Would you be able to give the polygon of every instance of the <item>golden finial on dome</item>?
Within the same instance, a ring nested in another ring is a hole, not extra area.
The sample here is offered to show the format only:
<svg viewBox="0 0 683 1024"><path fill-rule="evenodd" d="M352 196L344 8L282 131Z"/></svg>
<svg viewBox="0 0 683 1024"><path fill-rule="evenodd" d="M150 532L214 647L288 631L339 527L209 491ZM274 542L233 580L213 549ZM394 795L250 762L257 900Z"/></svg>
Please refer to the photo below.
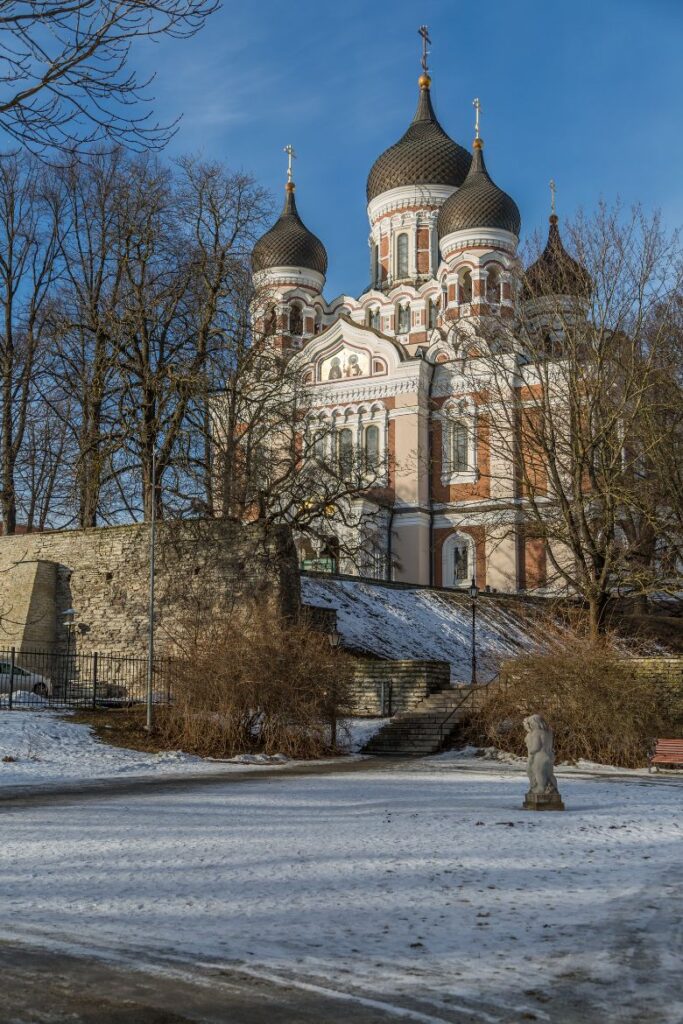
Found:
<svg viewBox="0 0 683 1024"><path fill-rule="evenodd" d="M418 32L422 39L422 57L421 59L422 73L417 81L421 89L429 89L431 82L431 78L428 72L428 56L429 54L428 45L431 45L431 40L429 36L427 25L421 25Z"/></svg>

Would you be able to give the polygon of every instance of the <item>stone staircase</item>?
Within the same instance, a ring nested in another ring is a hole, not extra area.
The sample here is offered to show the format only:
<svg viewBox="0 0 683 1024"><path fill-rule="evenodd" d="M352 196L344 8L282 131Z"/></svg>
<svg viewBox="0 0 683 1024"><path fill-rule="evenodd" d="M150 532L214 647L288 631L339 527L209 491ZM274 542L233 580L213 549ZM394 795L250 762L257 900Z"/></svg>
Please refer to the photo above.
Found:
<svg viewBox="0 0 683 1024"><path fill-rule="evenodd" d="M392 720L370 739L363 749L363 753L388 756L423 756L438 752L453 735L472 708L474 692L481 688L465 685L446 688L425 698L411 710L398 713Z"/></svg>

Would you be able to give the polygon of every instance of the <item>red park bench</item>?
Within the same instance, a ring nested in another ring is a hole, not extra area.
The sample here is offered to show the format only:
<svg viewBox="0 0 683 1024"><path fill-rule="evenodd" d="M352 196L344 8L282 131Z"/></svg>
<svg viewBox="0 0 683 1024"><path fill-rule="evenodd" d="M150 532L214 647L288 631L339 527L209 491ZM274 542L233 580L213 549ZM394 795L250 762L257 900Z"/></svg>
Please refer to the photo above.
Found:
<svg viewBox="0 0 683 1024"><path fill-rule="evenodd" d="M683 767L683 739L673 739L659 738L654 741L654 745L648 759L650 772L659 765L676 766Z"/></svg>

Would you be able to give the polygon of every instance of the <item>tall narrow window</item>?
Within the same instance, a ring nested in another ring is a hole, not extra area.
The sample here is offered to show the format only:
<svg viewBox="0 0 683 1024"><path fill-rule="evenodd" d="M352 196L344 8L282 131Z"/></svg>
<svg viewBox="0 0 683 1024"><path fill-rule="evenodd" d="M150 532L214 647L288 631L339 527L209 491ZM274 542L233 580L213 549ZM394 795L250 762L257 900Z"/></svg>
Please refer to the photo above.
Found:
<svg viewBox="0 0 683 1024"><path fill-rule="evenodd" d="M469 304L472 300L472 278L470 270L466 269L462 273L459 279L458 292L458 300L459 304Z"/></svg>
<svg viewBox="0 0 683 1024"><path fill-rule="evenodd" d="M367 468L375 471L379 465L379 444L380 438L379 427L375 425L371 425L366 428L365 435L365 459Z"/></svg>
<svg viewBox="0 0 683 1024"><path fill-rule="evenodd" d="M303 334L303 321L302 308L297 304L293 304L290 308L290 334L299 336Z"/></svg>
<svg viewBox="0 0 683 1024"><path fill-rule="evenodd" d="M339 432L338 443L338 457L339 471L341 476L344 480L348 480L351 476L353 468L353 460L354 456L353 449L353 435L351 429L345 428Z"/></svg>
<svg viewBox="0 0 683 1024"><path fill-rule="evenodd" d="M397 334L405 334L410 332L410 306L407 304L401 304L398 309L398 321Z"/></svg>
<svg viewBox="0 0 683 1024"><path fill-rule="evenodd" d="M265 334L269 336L275 333L277 324L276 312L275 307L271 306L266 313L264 325Z"/></svg>
<svg viewBox="0 0 683 1024"><path fill-rule="evenodd" d="M373 245L373 254L372 261L373 259L372 274L372 282L374 287L381 287L381 267L379 253L379 245Z"/></svg>
<svg viewBox="0 0 683 1024"><path fill-rule="evenodd" d="M451 428L451 460L452 472L456 473L467 471L469 463L468 452L468 430L465 424L456 421Z"/></svg>
<svg viewBox="0 0 683 1024"><path fill-rule="evenodd" d="M380 313L378 307L374 307L368 310L368 326L376 330L380 330Z"/></svg>
<svg viewBox="0 0 683 1024"><path fill-rule="evenodd" d="M397 239L397 279L407 278L409 273L408 264L409 241L407 233L401 233Z"/></svg>
<svg viewBox="0 0 683 1024"><path fill-rule="evenodd" d="M322 311L317 307L315 317L315 333L317 334L321 333L323 328Z"/></svg>
<svg viewBox="0 0 683 1024"><path fill-rule="evenodd" d="M436 299L430 299L428 306L428 326L431 330L436 327L438 312L438 307Z"/></svg>
<svg viewBox="0 0 683 1024"><path fill-rule="evenodd" d="M323 431L319 430L314 434L313 449L313 454L316 461L323 462L325 455L325 435Z"/></svg>
<svg viewBox="0 0 683 1024"><path fill-rule="evenodd" d="M469 552L469 547L466 542L455 546L453 553L454 563L453 568L454 570L453 575L456 582L470 579Z"/></svg>
<svg viewBox="0 0 683 1024"><path fill-rule="evenodd" d="M486 293L487 303L492 304L496 304L500 303L500 294L501 290L500 285L500 279L498 273L494 268L490 268L488 271L486 283Z"/></svg>

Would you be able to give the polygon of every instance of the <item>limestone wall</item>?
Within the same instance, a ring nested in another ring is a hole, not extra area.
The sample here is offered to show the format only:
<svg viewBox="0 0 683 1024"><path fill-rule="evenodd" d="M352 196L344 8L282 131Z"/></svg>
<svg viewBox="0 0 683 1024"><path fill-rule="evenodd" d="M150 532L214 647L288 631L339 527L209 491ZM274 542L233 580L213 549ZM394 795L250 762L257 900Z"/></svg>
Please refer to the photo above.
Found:
<svg viewBox="0 0 683 1024"><path fill-rule="evenodd" d="M144 654L148 640L149 526L131 526L0 537L0 648L64 650L67 638L62 616L69 607L77 610L72 650ZM287 614L297 613L300 599L296 553L288 529L279 527L265 538L260 528L211 520L160 524L157 529L156 586L156 642L159 653L172 652L180 624L187 627L208 614L219 616L250 597L274 601Z"/></svg>
<svg viewBox="0 0 683 1024"><path fill-rule="evenodd" d="M365 659L357 659L352 688L353 713L359 716L390 716L413 707L430 694L448 687L450 683L450 667L447 662L418 660L397 660L389 661Z"/></svg>

